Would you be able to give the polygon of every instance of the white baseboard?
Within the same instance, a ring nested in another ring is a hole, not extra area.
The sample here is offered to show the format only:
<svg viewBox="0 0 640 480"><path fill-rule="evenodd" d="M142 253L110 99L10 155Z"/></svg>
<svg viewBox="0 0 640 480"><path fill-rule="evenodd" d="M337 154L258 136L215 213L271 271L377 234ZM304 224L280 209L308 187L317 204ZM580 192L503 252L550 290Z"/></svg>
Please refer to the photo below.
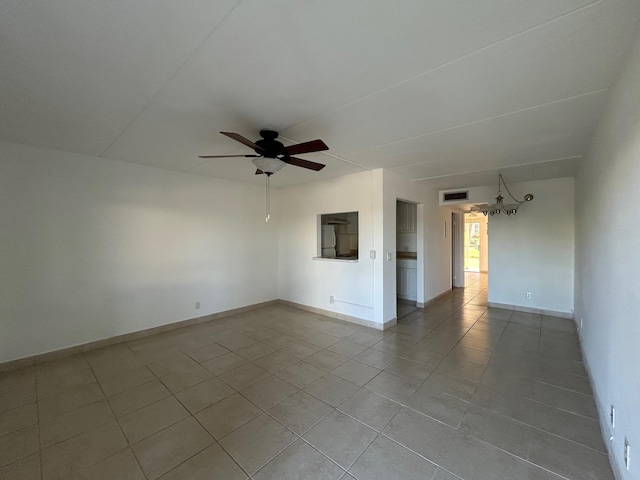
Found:
<svg viewBox="0 0 640 480"><path fill-rule="evenodd" d="M419 302L415 304L420 308L423 308L436 302L442 298L446 296L452 292L452 288L447 289L447 290L424 302Z"/></svg>
<svg viewBox="0 0 640 480"><path fill-rule="evenodd" d="M506 304L495 302L488 302L488 307L495 308L517 311L525 313L531 313L560 318L573 319L574 317L573 311L559 311L553 310L541 309L518 305Z"/></svg>
<svg viewBox="0 0 640 480"><path fill-rule="evenodd" d="M115 336L65 348L0 363L0 373L63 358L97 349L150 336L169 331L215 320L247 312L272 305L282 304L295 308L351 323L379 330L384 330L397 325L397 317L387 321L382 324L375 322L317 308L282 300L269 301L194 318L171 323L143 330Z"/></svg>
<svg viewBox="0 0 640 480"><path fill-rule="evenodd" d="M247 312L268 306L277 304L278 300L272 300L203 316L184 320L125 334L115 336L65 348L8 361L0 363L0 373L3 372L35 365L45 362L59 359L124 342L130 341L185 327L223 318L234 315Z"/></svg>
<svg viewBox="0 0 640 480"><path fill-rule="evenodd" d="M583 346L583 340L581 331L576 321L576 328L578 332L579 341L583 362L591 388L596 406L602 439L608 454L609 462L616 480L623 480L622 466L618 464L620 463L618 458L612 448L612 443L610 439L612 434L609 420L609 409L601 400L601 396L596 384L594 382L592 372L588 358L585 354Z"/></svg>
<svg viewBox="0 0 640 480"><path fill-rule="evenodd" d="M279 300L278 303L302 310L351 323L379 330L385 330L394 326L397 324L397 318L390 319L382 324L380 323L331 311L315 307L305 305L285 300Z"/></svg>

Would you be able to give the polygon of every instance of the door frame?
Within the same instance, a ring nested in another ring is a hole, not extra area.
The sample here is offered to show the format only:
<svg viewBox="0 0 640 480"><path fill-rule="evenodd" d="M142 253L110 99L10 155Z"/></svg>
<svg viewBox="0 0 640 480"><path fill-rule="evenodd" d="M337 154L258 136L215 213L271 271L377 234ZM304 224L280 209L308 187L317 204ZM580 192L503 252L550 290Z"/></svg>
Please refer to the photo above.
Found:
<svg viewBox="0 0 640 480"><path fill-rule="evenodd" d="M464 288L465 284L464 265L464 213L452 211L451 215L452 245L452 288Z"/></svg>

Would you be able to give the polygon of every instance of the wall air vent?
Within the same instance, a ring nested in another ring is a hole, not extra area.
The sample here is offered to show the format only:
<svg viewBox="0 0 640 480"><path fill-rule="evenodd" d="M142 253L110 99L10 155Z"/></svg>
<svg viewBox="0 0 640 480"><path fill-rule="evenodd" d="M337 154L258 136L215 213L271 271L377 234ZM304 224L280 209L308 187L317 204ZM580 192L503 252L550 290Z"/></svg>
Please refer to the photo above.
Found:
<svg viewBox="0 0 640 480"><path fill-rule="evenodd" d="M444 202L451 201L455 201L468 200L469 196L469 194L468 190L464 190L466 191L449 192L443 193L443 200Z"/></svg>

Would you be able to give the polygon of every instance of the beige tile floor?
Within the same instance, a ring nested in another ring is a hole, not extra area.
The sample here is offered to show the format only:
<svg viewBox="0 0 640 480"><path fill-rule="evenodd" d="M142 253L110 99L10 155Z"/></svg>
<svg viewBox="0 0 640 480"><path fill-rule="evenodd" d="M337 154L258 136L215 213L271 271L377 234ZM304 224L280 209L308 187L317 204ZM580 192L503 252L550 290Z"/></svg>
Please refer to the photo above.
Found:
<svg viewBox="0 0 640 480"><path fill-rule="evenodd" d="M340 322L284 306L274 306L214 322L158 335L0 376L0 478L5 479L281 479L373 479L492 480L613 479L598 426L597 415L572 321L486 308L486 279L480 274L468 274L469 286L401 319L395 328L382 332Z"/></svg>

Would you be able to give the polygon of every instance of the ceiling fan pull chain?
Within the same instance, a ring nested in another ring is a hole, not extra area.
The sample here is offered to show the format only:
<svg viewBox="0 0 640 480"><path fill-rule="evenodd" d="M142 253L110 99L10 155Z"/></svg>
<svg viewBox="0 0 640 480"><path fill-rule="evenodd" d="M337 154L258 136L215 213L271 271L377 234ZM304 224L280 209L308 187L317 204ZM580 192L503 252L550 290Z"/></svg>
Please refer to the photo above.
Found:
<svg viewBox="0 0 640 480"><path fill-rule="evenodd" d="M270 176L268 173L266 176L266 216L265 221L268 222L270 218Z"/></svg>

